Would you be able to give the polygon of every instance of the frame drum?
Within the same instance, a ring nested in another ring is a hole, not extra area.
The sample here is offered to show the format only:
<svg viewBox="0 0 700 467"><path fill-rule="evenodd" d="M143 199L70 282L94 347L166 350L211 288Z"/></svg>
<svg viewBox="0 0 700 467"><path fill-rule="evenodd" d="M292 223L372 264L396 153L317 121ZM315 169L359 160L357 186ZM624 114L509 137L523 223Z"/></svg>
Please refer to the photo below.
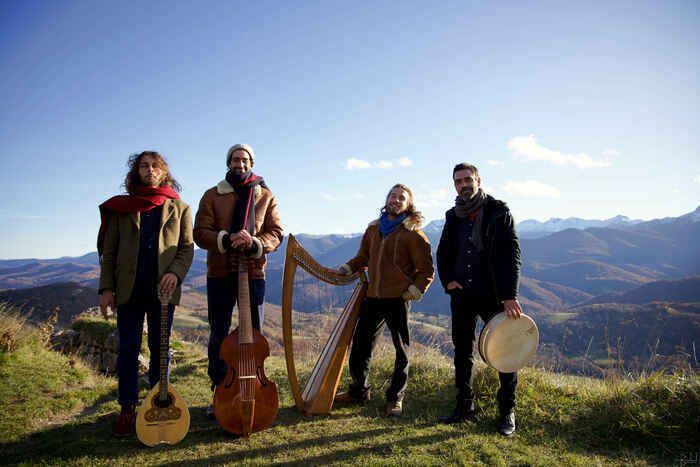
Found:
<svg viewBox="0 0 700 467"><path fill-rule="evenodd" d="M509 319L504 312L500 312L487 322L480 334L478 345L481 357L488 365L503 373L512 373L522 368L535 354L539 340L538 329L533 319L523 313L519 319Z"/></svg>

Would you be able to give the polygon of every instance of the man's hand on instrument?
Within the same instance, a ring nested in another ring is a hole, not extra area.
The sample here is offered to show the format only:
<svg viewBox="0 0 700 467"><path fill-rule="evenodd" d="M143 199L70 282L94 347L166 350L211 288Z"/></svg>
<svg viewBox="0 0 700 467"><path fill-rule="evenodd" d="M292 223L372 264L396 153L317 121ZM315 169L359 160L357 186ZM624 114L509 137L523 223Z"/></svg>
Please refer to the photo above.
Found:
<svg viewBox="0 0 700 467"><path fill-rule="evenodd" d="M508 318L517 319L524 313L517 299L505 300L503 302L505 312Z"/></svg>
<svg viewBox="0 0 700 467"><path fill-rule="evenodd" d="M174 291L178 283L178 279L176 275L172 273L167 273L161 278L160 285L159 289L161 294L165 296L170 296Z"/></svg>
<svg viewBox="0 0 700 467"><path fill-rule="evenodd" d="M463 288L461 284L460 284L456 281L452 281L447 284L446 289L449 291L457 289L462 290Z"/></svg>
<svg viewBox="0 0 700 467"><path fill-rule="evenodd" d="M250 250L253 245L253 240L251 234L246 230L242 230L234 234L231 234L230 237L231 247L238 250L243 251Z"/></svg>
<svg viewBox="0 0 700 467"><path fill-rule="evenodd" d="M107 320L109 315L109 311L114 309L115 305L114 292L110 289L106 289L102 291L100 298L100 310L105 320Z"/></svg>

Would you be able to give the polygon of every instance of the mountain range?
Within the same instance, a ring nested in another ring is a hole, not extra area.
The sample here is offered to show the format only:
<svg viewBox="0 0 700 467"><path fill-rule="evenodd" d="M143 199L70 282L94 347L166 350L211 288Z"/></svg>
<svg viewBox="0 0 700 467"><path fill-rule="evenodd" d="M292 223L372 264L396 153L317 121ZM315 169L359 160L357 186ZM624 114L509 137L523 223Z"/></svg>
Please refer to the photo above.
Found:
<svg viewBox="0 0 700 467"><path fill-rule="evenodd" d="M616 223L608 227L568 228L542 237L521 239L523 266L521 286L521 296L524 302L536 309L554 311L590 300L599 295L628 291L649 282L674 279L700 274L700 246L696 240L700 235L700 207L693 212L680 217L641 222ZM43 260L30 259L0 260L0 289L16 289L40 286L58 282L75 282L87 287L96 288L99 271L97 255L93 252L82 256ZM307 251L322 264L332 267L340 265L355 255L359 247L360 235L317 235L301 234L296 237ZM268 256L267 301L279 304L281 299L281 279L287 237L278 250ZM448 314L447 300L437 279L418 307L424 312L431 314ZM196 249L193 263L185 282L187 287L202 290L206 287L206 251ZM426 225L425 231L435 252L442 227L441 221L433 221ZM554 224L562 224L553 219Z"/></svg>
<svg viewBox="0 0 700 467"><path fill-rule="evenodd" d="M519 296L526 312L535 318L541 334L540 361L547 367L596 373L618 361L633 362L638 367L667 364L698 366L694 343L700 333L700 214L700 209L683 216L643 222L625 222L582 229L569 228L543 236L521 239L523 266ZM99 272L97 254L91 253L80 257L67 257L48 260L0 260L0 290L0 302L10 302L29 310L29 320L40 321L56 306L62 306L61 325L83 309L98 304L96 289ZM417 341L450 352L448 300L437 278L422 301L413 305L414 316L424 317L413 326ZM299 311L325 319L347 300L351 287L334 287L325 285L299 271L295 285L294 308ZM319 263L332 268L356 255L361 235L300 235L295 237ZM185 282L186 296L196 297L197 309L205 308L205 299L199 293L206 291L206 252L197 248L193 264ZM286 239L279 249L268 256L266 301L276 305L280 303ZM434 249L437 245L442 227L441 222L433 221L426 226L425 231ZM206 325L205 309L198 311L197 330Z"/></svg>

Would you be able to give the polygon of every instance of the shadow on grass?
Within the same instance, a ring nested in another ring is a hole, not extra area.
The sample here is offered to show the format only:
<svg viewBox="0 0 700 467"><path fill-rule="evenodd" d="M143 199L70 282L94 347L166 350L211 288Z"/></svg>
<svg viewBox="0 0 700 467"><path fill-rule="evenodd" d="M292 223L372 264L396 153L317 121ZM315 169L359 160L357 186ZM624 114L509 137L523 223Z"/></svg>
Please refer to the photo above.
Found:
<svg viewBox="0 0 700 467"><path fill-rule="evenodd" d="M118 440L112 437L112 424L115 418L115 413L99 416L95 421L79 423L70 423L30 434L17 441L0 443L0 454L3 463L8 463L12 464L22 462L40 463L50 460L67 460L82 456L109 457L122 457L126 459L137 446L138 440Z"/></svg>
<svg viewBox="0 0 700 467"><path fill-rule="evenodd" d="M516 410L516 430L515 439L527 445L563 449L572 454L584 456L597 455L608 458L645 460L652 463L668 463L684 453L695 452L700 444L700 405L691 397L654 408L652 401L661 401L667 396L661 388L656 392L639 394L638 408L629 408L628 399L621 400L602 396L586 404L577 399L576 394L568 395L557 393L555 388L547 388L544 392L532 394L519 394ZM485 368L476 372L474 382L476 397L476 421L453 425L453 430L494 437L494 443L510 442L495 432L498 416L496 393L499 384L497 374L494 370ZM425 420L426 425L439 423L438 416L450 413L455 403L455 389L441 384L432 393L416 389L416 405L406 412L411 417ZM520 383L525 387L536 382L529 381L526 373Z"/></svg>
<svg viewBox="0 0 700 467"><path fill-rule="evenodd" d="M204 459L180 461L164 464L171 466L198 465L209 465L243 461L255 463L269 461L277 455L284 454L298 450L303 452L320 449L331 450L330 452L312 457L305 457L292 460L278 465L297 465L301 463L313 465L321 465L336 461L352 462L360 459L368 454L389 454L397 448L421 445L430 445L463 435L459 433L444 433L421 436L407 437L397 441L378 443L369 447L360 447L332 449L332 446L376 438L398 430L393 427L371 430L359 431L318 437L295 442L290 442L262 448L250 449L243 445L229 453L209 457Z"/></svg>

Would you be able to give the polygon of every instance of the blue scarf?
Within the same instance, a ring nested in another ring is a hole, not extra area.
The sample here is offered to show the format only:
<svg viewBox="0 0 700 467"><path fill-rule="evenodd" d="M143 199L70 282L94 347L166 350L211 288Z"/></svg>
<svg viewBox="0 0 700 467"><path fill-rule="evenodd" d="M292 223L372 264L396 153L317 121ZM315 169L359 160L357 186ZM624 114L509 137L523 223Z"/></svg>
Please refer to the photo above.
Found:
<svg viewBox="0 0 700 467"><path fill-rule="evenodd" d="M390 220L386 212L383 212L380 217L379 228L382 237L385 237L392 233L407 217L408 214L405 212L396 217L394 220Z"/></svg>

